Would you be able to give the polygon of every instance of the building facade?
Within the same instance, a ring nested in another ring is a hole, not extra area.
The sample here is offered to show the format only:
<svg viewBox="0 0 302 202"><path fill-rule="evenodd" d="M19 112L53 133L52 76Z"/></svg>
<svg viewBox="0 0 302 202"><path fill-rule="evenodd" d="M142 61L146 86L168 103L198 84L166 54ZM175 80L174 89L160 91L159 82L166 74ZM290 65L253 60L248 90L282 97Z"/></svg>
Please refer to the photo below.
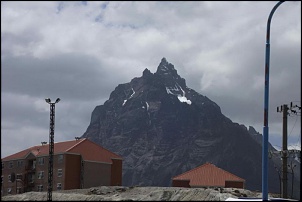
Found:
<svg viewBox="0 0 302 202"><path fill-rule="evenodd" d="M106 149L87 139L78 139L76 140L56 143L54 144L53 167L53 173L52 190L62 190L86 188L97 186L117 186L122 185L122 158L118 155ZM1 196L22 193L32 191L48 191L49 144L44 144L32 147L22 151L6 157L2 159L1 190Z"/></svg>

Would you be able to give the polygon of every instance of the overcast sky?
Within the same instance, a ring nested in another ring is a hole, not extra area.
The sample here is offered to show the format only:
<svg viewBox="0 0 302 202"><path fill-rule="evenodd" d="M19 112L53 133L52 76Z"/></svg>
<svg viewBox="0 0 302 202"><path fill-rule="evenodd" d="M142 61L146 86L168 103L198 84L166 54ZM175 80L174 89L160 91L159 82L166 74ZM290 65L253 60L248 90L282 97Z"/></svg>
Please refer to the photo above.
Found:
<svg viewBox="0 0 302 202"><path fill-rule="evenodd" d="M90 1L86 2L34 1L1 1L1 158L49 140L50 105L45 102L45 98L62 99L55 107L55 142L71 140L85 132L90 122L91 114L95 107L104 103L118 84L130 82L132 78L142 76L143 69L147 68L154 73L163 57L173 64L179 75L186 80L187 86L206 96L220 106L222 113L234 122L254 127L259 133L263 134L265 45L268 16L278 1L210 1L180 1L112 2ZM282 113L277 113L276 107L292 102L301 107L301 1L289 1L280 5L273 15L270 33L269 126L269 141L277 148L282 146ZM291 115L288 119L288 145L301 144L301 116Z"/></svg>

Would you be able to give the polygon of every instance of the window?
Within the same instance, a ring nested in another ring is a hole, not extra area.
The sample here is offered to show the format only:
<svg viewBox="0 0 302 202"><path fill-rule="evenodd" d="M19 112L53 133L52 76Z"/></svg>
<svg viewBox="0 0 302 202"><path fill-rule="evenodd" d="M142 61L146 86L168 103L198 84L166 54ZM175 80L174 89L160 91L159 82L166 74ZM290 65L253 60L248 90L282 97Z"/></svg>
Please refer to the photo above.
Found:
<svg viewBox="0 0 302 202"><path fill-rule="evenodd" d="M62 188L62 184L61 183L57 183L57 190L61 190Z"/></svg>
<svg viewBox="0 0 302 202"><path fill-rule="evenodd" d="M63 171L62 173L62 169L58 169L58 177L62 177Z"/></svg>
<svg viewBox="0 0 302 202"><path fill-rule="evenodd" d="M39 159L38 157L38 165L44 165L44 157L40 157Z"/></svg>
<svg viewBox="0 0 302 202"><path fill-rule="evenodd" d="M13 161L10 161L9 163L9 167L10 169L13 168Z"/></svg>
<svg viewBox="0 0 302 202"><path fill-rule="evenodd" d="M22 192L22 188L21 187L17 187L17 194L23 193Z"/></svg>
<svg viewBox="0 0 302 202"><path fill-rule="evenodd" d="M3 176L1 176L1 184L3 184Z"/></svg>
<svg viewBox="0 0 302 202"><path fill-rule="evenodd" d="M2 169L4 169L4 163L2 161Z"/></svg>
<svg viewBox="0 0 302 202"><path fill-rule="evenodd" d="M44 177L44 171L39 171L38 174L38 179L43 179Z"/></svg>
<svg viewBox="0 0 302 202"><path fill-rule="evenodd" d="M34 170L36 167L36 161L34 159L32 167Z"/></svg>
<svg viewBox="0 0 302 202"><path fill-rule="evenodd" d="M42 192L43 190L43 185L38 185L37 187L39 192Z"/></svg>
<svg viewBox="0 0 302 202"><path fill-rule="evenodd" d="M17 180L22 180L23 179L22 176L23 178L22 174L17 174L16 177Z"/></svg>
<svg viewBox="0 0 302 202"><path fill-rule="evenodd" d="M7 193L10 194L12 193L12 189L11 188L7 188Z"/></svg>
<svg viewBox="0 0 302 202"><path fill-rule="evenodd" d="M8 175L8 182L11 182L11 175Z"/></svg>
<svg viewBox="0 0 302 202"><path fill-rule="evenodd" d="M61 155L58 155L58 163L62 163L63 161L63 154L59 154Z"/></svg>
<svg viewBox="0 0 302 202"><path fill-rule="evenodd" d="M23 162L24 161L20 160L18 161L17 162L17 167L22 167L23 166Z"/></svg>

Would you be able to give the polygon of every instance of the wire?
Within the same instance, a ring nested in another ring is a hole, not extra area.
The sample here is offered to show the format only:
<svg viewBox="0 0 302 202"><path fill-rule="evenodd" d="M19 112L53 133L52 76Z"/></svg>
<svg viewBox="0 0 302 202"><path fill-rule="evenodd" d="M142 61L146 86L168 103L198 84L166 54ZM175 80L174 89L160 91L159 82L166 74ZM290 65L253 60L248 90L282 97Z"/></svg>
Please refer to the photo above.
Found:
<svg viewBox="0 0 302 202"><path fill-rule="evenodd" d="M290 134L289 132L288 138L290 136L294 128L298 118L298 116L296 116L296 119L294 124L292 128Z"/></svg>
<svg viewBox="0 0 302 202"><path fill-rule="evenodd" d="M292 108L294 108L298 107L300 110L300 111L296 111L296 113L294 113L294 114L296 118L293 126L291 129L290 133L288 134L288 138L292 137L290 135L292 134L293 130L294 129L297 122L299 116L301 116L301 109L300 109L298 105L293 104L294 107ZM301 126L300 128L300 135L298 135L298 139L297 143L289 145L289 147L290 147L297 150L301 150L301 146L298 145L299 141L301 145ZM299 101L292 101L292 103L302 103ZM293 117L291 116L289 115L289 117Z"/></svg>

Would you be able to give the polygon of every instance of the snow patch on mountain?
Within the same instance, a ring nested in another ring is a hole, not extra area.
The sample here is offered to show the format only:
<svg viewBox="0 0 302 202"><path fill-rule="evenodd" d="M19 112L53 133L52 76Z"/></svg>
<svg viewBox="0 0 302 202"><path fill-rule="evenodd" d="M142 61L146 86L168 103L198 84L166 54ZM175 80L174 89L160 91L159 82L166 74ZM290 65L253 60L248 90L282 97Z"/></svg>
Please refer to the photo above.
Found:
<svg viewBox="0 0 302 202"><path fill-rule="evenodd" d="M189 101L185 95L186 94L185 92L177 82L174 87L167 87L166 85L166 88L167 94L171 94L177 96L180 102L185 102L190 105L192 104L191 100L190 99Z"/></svg>

